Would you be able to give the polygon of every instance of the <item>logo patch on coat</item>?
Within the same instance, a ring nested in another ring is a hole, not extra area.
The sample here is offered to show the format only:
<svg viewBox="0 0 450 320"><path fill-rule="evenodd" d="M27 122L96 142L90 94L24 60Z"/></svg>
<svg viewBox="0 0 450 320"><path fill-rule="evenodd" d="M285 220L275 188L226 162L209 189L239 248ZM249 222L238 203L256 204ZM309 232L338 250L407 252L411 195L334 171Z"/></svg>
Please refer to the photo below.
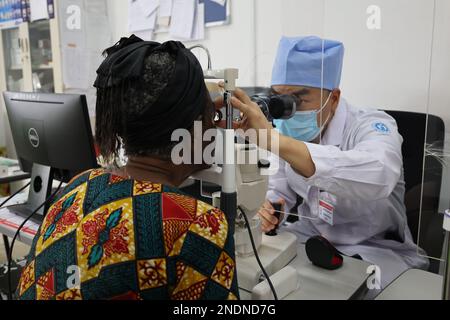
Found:
<svg viewBox="0 0 450 320"><path fill-rule="evenodd" d="M374 123L372 126L375 131L384 134L389 134L391 132L388 126L385 124L381 122L376 122L378 123Z"/></svg>

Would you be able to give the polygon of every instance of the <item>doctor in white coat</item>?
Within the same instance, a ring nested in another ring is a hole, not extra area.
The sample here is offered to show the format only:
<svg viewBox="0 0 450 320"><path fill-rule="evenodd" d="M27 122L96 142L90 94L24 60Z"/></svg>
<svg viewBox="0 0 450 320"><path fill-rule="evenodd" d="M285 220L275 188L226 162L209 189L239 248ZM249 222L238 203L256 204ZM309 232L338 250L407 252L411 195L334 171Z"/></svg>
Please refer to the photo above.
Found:
<svg viewBox="0 0 450 320"><path fill-rule="evenodd" d="M301 243L313 236L321 235L330 241L343 254L362 258L380 268L381 283L384 287L406 270L412 268L427 269L429 261L422 256L426 253L415 245L412 239L405 212L404 197L405 188L401 148L403 139L398 132L396 121L384 112L353 107L342 98L339 88L344 54L343 43L312 37L285 38L281 39L273 71L272 88L274 93L295 95L298 99L297 112L292 119L276 121L276 131L267 121L257 105L242 90L237 90L232 102L245 116L240 125L243 129L267 129L269 142L273 135L279 136L279 157L275 156L273 161L278 161L278 171L270 177L268 200L259 213L265 233L281 223L276 217L271 203L284 203L284 211L290 211L295 205L299 195L304 201L298 208L299 221L288 226L288 230L296 234Z"/></svg>

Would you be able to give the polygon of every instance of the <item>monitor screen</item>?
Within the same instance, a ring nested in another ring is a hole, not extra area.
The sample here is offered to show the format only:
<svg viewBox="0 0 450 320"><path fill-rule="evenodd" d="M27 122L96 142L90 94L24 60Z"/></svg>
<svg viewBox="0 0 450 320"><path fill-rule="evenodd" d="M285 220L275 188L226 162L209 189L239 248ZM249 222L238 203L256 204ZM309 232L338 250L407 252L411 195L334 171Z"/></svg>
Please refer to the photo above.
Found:
<svg viewBox="0 0 450 320"><path fill-rule="evenodd" d="M49 94L37 93L3 92L5 103L17 155L24 171L29 172L31 167L22 164L33 163L54 168L56 174L55 178L65 181L79 173L98 166L95 153L92 133L85 95L67 94ZM62 172L63 177L57 177Z"/></svg>

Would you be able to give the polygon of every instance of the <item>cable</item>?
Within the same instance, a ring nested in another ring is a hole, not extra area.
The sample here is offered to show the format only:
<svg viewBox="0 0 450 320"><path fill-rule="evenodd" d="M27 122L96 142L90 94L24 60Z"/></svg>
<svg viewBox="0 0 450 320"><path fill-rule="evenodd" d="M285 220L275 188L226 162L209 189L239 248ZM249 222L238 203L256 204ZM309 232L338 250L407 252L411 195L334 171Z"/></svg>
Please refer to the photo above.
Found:
<svg viewBox="0 0 450 320"><path fill-rule="evenodd" d="M266 279L273 294L275 300L277 301L278 297L275 289L271 280L261 262L257 251L252 232L251 233L250 225L248 219L243 210L239 205L238 207L241 212L245 220L246 226L248 230L251 243L257 262Z"/></svg>
<svg viewBox="0 0 450 320"><path fill-rule="evenodd" d="M23 191L31 185L31 181L24 186L13 194L0 204L0 209L2 209L6 204ZM3 301L3 298L0 292L0 301ZM6 252L6 255L9 256L9 252ZM8 262L9 264L9 259Z"/></svg>
<svg viewBox="0 0 450 320"><path fill-rule="evenodd" d="M26 189L28 187L31 185L31 182L28 183L23 187L8 198L2 203L0 205L0 209L16 196Z"/></svg>
<svg viewBox="0 0 450 320"><path fill-rule="evenodd" d="M10 249L8 260L8 289L9 291L8 296L8 300L12 300L13 296L12 286L11 271L11 264L14 245L16 240L20 233L20 232L27 222L43 207L50 201L54 198L61 188L61 187L63 183L61 180L60 183L56 190L31 214L24 220L17 230L13 238Z"/></svg>
<svg viewBox="0 0 450 320"><path fill-rule="evenodd" d="M43 207L51 200L52 200L59 191L61 188L63 182L61 181L59 185L53 194L52 194L31 214L24 220L17 230L14 236L11 244L9 253L8 258L8 288L9 292L8 296L8 300L12 300L13 295L12 290L11 267L12 257L14 245L16 240L20 233L20 232L27 222Z"/></svg>

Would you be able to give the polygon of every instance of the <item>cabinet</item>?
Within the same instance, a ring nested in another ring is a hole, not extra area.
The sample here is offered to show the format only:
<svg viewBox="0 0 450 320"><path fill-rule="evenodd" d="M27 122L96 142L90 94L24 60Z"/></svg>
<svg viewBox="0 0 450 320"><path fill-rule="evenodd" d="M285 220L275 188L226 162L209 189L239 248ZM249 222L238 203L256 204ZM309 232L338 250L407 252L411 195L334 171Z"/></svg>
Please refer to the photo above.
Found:
<svg viewBox="0 0 450 320"><path fill-rule="evenodd" d="M3 77L0 82L2 91L19 91L34 92L59 93L63 92L62 80L60 63L59 34L57 18L50 20L43 20L23 23L13 28L1 30L0 45L0 62L2 71L1 76Z"/></svg>
<svg viewBox="0 0 450 320"><path fill-rule="evenodd" d="M7 29L0 30L0 91L14 91L56 93L77 93L86 95L91 116L95 108L96 91L92 86L96 76L95 72L103 59L102 51L114 43L112 39L110 22L108 16L108 2L104 0L53 0L55 18L48 20L41 20L33 22L24 22ZM0 147L6 146L8 157L15 158L15 153L3 100L0 96Z"/></svg>
<svg viewBox="0 0 450 320"><path fill-rule="evenodd" d="M29 92L62 93L63 87L58 17L48 20L42 20L31 22L24 22L10 28L0 30L0 91L20 91ZM9 126L7 119L3 98L0 96L0 147L6 147L8 157L14 158L15 154Z"/></svg>

